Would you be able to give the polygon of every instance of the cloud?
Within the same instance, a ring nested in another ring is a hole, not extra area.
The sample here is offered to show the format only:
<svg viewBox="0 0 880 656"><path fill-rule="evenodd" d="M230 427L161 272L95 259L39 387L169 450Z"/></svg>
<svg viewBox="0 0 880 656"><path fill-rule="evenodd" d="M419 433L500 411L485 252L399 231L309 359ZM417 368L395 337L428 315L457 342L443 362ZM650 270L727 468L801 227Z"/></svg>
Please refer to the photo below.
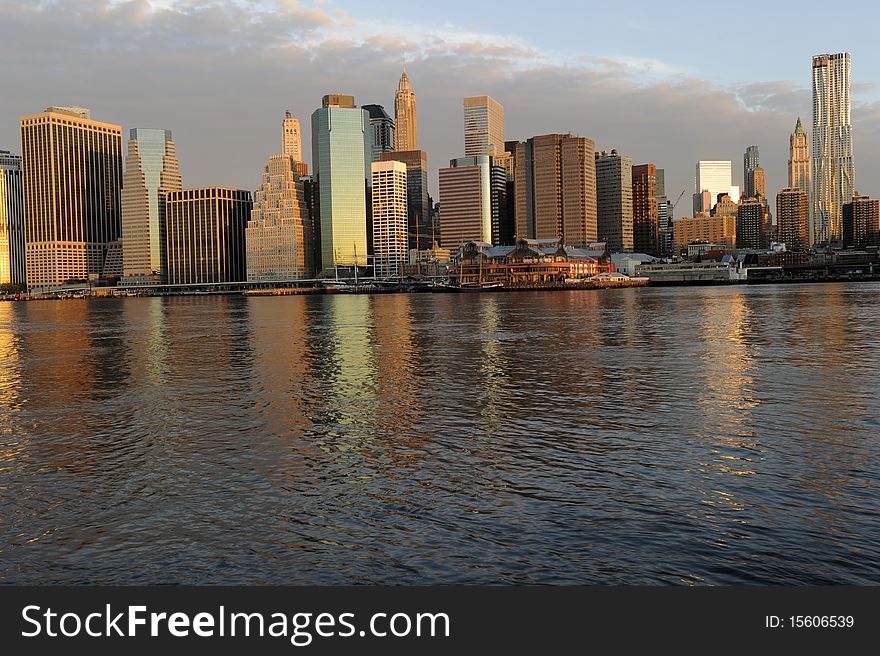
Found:
<svg viewBox="0 0 880 656"><path fill-rule="evenodd" d="M478 32L448 22L435 25L357 20L328 2L208 0L56 0L39 4L6 1L0 5L0 85L11 92L0 95L0 148L18 149L18 116L38 111L51 104L78 104L92 108L94 117L132 127L162 127L174 130L186 185L224 184L253 189L268 155L279 150L280 120L286 108L301 118L308 147L310 115L326 92L351 92L360 104L377 102L390 109L404 57L417 96L420 144L428 151L436 195L436 170L463 151L461 98L466 95L488 93L505 104L508 139L524 139L536 134L571 131L592 138L600 148L617 147L638 162L652 161L666 169L670 196L692 188L694 163L699 159L731 159L737 167L746 145L759 144L770 189L784 186L789 132L799 114L808 124L809 91L789 81L756 81L724 88L659 60L616 53L566 53L540 48L519 35ZM874 104L856 117L855 131L860 171L876 171L877 131L863 126L880 112Z"/></svg>

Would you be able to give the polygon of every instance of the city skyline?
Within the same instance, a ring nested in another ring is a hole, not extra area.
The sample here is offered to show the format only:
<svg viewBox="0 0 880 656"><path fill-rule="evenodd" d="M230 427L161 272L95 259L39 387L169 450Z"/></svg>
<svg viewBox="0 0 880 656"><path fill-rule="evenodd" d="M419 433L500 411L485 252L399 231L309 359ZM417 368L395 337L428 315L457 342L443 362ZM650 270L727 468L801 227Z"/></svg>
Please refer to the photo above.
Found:
<svg viewBox="0 0 880 656"><path fill-rule="evenodd" d="M880 170L880 157L873 155L880 133L871 126L880 109L870 87L871 53L830 42L812 50L796 47L781 53L790 79L755 81L745 86L707 79L706 71L682 70L675 66L638 67L622 53L613 61L584 45L583 61L598 57L605 63L572 61L562 66L536 45L531 68L523 66L521 54L530 48L528 38L510 37L515 44L501 51L489 47L505 41L494 34L458 29L459 39L417 48L402 38L400 51L378 49L372 41L316 49L306 61L308 36L342 28L329 7L300 4L272 11L264 6L253 16L255 24L265 28L271 16L293 31L284 50L252 49L233 57L227 46L210 38L196 47L146 42L135 35L147 25L199 30L198 19L208 19L216 29L241 16L231 4L212 11L195 4L185 8L136 10L130 3L113 3L100 12L101 2L78 9L79 37L99 29L109 45L126 38L134 43L112 62L84 40L92 75L74 64L63 80L38 65L39 57L26 57L28 80L17 71L6 72L4 83L18 92L0 98L0 148L18 151L15 129L18 117L52 104L84 104L100 116L125 127L167 127L175 132L183 176L196 185L222 184L255 190L267 155L276 151L274 131L265 129L286 108L303 121L318 105L322 95L337 88L368 102L391 108L405 53L408 74L419 93L420 146L428 152L431 193L437 197L437 171L464 151L459 118L461 98L474 94L491 95L505 106L507 138L523 140L535 135L570 131L595 140L597 150L615 148L639 162L650 161L665 169L669 197L688 187L689 171L699 159L732 159L734 180L741 180L740 156L747 145L759 146L770 198L786 184L787 137L798 115L807 122L810 115L810 57L847 48L853 56L853 127L861 193L876 195L872 172ZM20 33L50 53L59 17L31 7L13 4L0 9L5 24L17 27L0 48L14 48ZM144 56L160 56L173 61L183 54L192 55L174 75L132 93L120 93L116 84L128 85L120 71L137 65ZM193 85L193 75L222 67L231 79L242 79L248 102L235 100L234 84L220 86L207 79ZM256 74L262 65L290 82L275 89L261 82L270 73ZM370 25L357 18L354 28L369 31ZM352 65L341 64L351 54L360 55ZM229 149L238 153L236 158L222 157ZM209 111L219 104L233 111ZM114 79L114 85L99 84L100 79ZM166 53L156 54L155 46L164 45Z"/></svg>

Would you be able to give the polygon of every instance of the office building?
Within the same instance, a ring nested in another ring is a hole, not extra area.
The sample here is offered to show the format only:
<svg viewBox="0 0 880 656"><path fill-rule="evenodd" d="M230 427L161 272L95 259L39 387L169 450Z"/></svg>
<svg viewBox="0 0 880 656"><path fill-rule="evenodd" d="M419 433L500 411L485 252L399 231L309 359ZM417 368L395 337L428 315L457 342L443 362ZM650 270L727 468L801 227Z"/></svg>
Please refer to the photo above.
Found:
<svg viewBox="0 0 880 656"><path fill-rule="evenodd" d="M308 165L303 159L301 126L299 119L293 117L288 109L285 114L282 125L282 154L291 158L294 162L294 169L299 177L303 177L308 175Z"/></svg>
<svg viewBox="0 0 880 656"><path fill-rule="evenodd" d="M745 198L740 201L736 221L736 249L758 249L766 247L764 236L765 217L764 204L760 199L752 198Z"/></svg>
<svg viewBox="0 0 880 656"><path fill-rule="evenodd" d="M593 141L567 133L535 136L524 142L511 144L513 154L515 223L517 239L562 240L566 245L583 246L596 241L598 237L596 193L596 161Z"/></svg>
<svg viewBox="0 0 880 656"><path fill-rule="evenodd" d="M317 190L319 231L321 243L321 265L324 272L335 272L337 266L367 266L367 249L369 168L372 156L368 111L354 107L354 97L341 94L330 94L324 97L322 107L312 114L312 144Z"/></svg>
<svg viewBox="0 0 880 656"><path fill-rule="evenodd" d="M432 211L428 187L428 172L427 153L421 149L411 151L397 151L382 153L380 161L394 161L403 162L407 168L407 213L409 248L419 250L430 248L435 238L435 231L432 219Z"/></svg>
<svg viewBox="0 0 880 656"><path fill-rule="evenodd" d="M756 193L754 185L753 176L754 171L759 167L759 151L757 146L753 145L747 147L743 159L744 196L749 197L754 197Z"/></svg>
<svg viewBox="0 0 880 656"><path fill-rule="evenodd" d="M182 180L174 141L170 130L135 128L130 130L121 194L123 276L130 277L156 278L153 282L164 281L166 270L165 243L165 193L182 190Z"/></svg>
<svg viewBox="0 0 880 656"><path fill-rule="evenodd" d="M246 280L246 262L245 231L252 209L251 195L248 191L217 187L210 187L168 192L166 196L166 226L167 282L172 285L241 282Z"/></svg>
<svg viewBox="0 0 880 656"><path fill-rule="evenodd" d="M880 234L880 214L878 214L878 200L867 196L859 195L857 191L849 203L844 204L842 211L843 244L845 248L864 248L869 245L877 245Z"/></svg>
<svg viewBox="0 0 880 656"><path fill-rule="evenodd" d="M619 154L615 149L610 152L596 152L597 207L598 241L606 243L606 249L611 253L625 251L632 251L634 245L633 232L632 164L631 158Z"/></svg>
<svg viewBox="0 0 880 656"><path fill-rule="evenodd" d="M735 245L737 216L721 215L711 215L707 213L701 213L694 217L684 217L672 220L673 248L675 254L680 254L689 244L700 243L718 244L731 250Z"/></svg>
<svg viewBox="0 0 880 656"><path fill-rule="evenodd" d="M491 158L485 155L452 159L449 167L440 169L439 176L441 219L440 224L440 239L442 248L457 249L462 243L471 242L492 243L492 229Z"/></svg>
<svg viewBox="0 0 880 656"><path fill-rule="evenodd" d="M312 228L305 197L304 183L295 170L295 162L292 157L285 155L272 155L263 170L260 186L254 195L252 209L245 233L247 281L291 280L314 277L313 246Z"/></svg>
<svg viewBox="0 0 880 656"><path fill-rule="evenodd" d="M632 167L633 236L635 252L648 254L656 256L660 255L659 238L659 200L657 194L657 170L654 164L649 163Z"/></svg>
<svg viewBox="0 0 880 656"><path fill-rule="evenodd" d="M806 191L798 187L790 187L781 190L777 195L777 224L778 240L786 245L787 250L794 251L803 251L809 247L809 198Z"/></svg>
<svg viewBox="0 0 880 656"><path fill-rule="evenodd" d="M487 155L498 156L504 152L504 108L500 103L488 96L473 96L464 98L464 136L465 146L464 153L466 157L471 157Z"/></svg>
<svg viewBox="0 0 880 656"><path fill-rule="evenodd" d="M61 285L70 282L80 282L102 275L109 244L121 237L120 193L122 173L122 126L92 120L88 110L76 107L49 107L43 113L21 117L20 122L22 153L22 179L27 283L29 288Z"/></svg>
<svg viewBox="0 0 880 656"><path fill-rule="evenodd" d="M739 200L739 188L732 185L732 165L730 161L699 161L696 166L695 185L695 195L699 196L705 191L709 191L709 200L710 206L715 203L720 194L729 194L735 202ZM699 211L710 211L702 202Z"/></svg>
<svg viewBox="0 0 880 656"><path fill-rule="evenodd" d="M403 265L407 263L409 251L407 204L407 165L403 162L391 160L371 163L372 179L371 191L373 226L373 255L375 276L381 278L401 275Z"/></svg>
<svg viewBox="0 0 880 656"><path fill-rule="evenodd" d="M419 151L417 125L416 98L404 67L395 96L395 128L393 146L395 151Z"/></svg>
<svg viewBox="0 0 880 656"><path fill-rule="evenodd" d="M839 240L842 236L841 225L843 205L852 199L855 186L855 167L853 155L851 112L851 54L845 53L814 55L812 63L813 118L812 141L812 221L811 234L812 244Z"/></svg>
<svg viewBox="0 0 880 656"><path fill-rule="evenodd" d="M0 149L0 285L22 285L26 282L24 229L23 224L21 157Z"/></svg>
<svg viewBox="0 0 880 656"><path fill-rule="evenodd" d="M395 125L394 121L381 105L370 104L368 105L363 105L362 109L367 111L369 115L369 138L370 144L371 162L375 162L380 161L382 153L386 153L394 150L394 141Z"/></svg>

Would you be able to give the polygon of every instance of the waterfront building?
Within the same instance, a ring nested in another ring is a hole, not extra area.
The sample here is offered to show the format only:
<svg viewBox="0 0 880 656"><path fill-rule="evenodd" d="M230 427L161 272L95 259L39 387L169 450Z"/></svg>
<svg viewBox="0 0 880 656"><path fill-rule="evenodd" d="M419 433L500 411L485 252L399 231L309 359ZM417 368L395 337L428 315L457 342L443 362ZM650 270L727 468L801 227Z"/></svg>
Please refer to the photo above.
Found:
<svg viewBox="0 0 880 656"><path fill-rule="evenodd" d="M121 190L122 234L122 272L125 277L143 278L147 281L160 282L165 279L167 265L165 254L165 193L182 190L182 180L171 130L134 128L130 131Z"/></svg>
<svg viewBox="0 0 880 656"><path fill-rule="evenodd" d="M841 236L842 207L852 199L855 186L855 167L853 155L851 112L851 58L848 52L833 54L823 54L812 57L813 118L812 135L812 215L811 238L813 244L839 240Z"/></svg>
<svg viewBox="0 0 880 656"><path fill-rule="evenodd" d="M218 187L207 187L168 192L166 196L166 250L168 267L167 284L194 284L242 282L246 279L245 229L252 209L251 195L249 191Z"/></svg>
<svg viewBox="0 0 880 656"><path fill-rule="evenodd" d="M508 144L513 153L515 228L518 238L545 240L560 240L572 246L582 246L598 240L596 188L596 160L593 140L567 133L535 136L524 142Z"/></svg>
<svg viewBox="0 0 880 656"><path fill-rule="evenodd" d="M736 249L760 249L766 246L764 237L765 225L765 214L763 200L755 198L744 198L739 204L736 221Z"/></svg>
<svg viewBox="0 0 880 656"><path fill-rule="evenodd" d="M649 163L632 167L633 227L634 251L655 256L659 255L659 200L657 194L657 170L655 164Z"/></svg>
<svg viewBox="0 0 880 656"><path fill-rule="evenodd" d="M777 219L778 241L783 242L788 250L797 251L805 250L809 245L809 198L807 193L804 189L797 187L788 187L780 191L777 195Z"/></svg>
<svg viewBox="0 0 880 656"><path fill-rule="evenodd" d="M286 154L271 155L263 171L260 186L254 195L251 213L245 232L246 278L248 282L279 280L283 281L314 277L314 250L312 228L305 196L305 185L295 169L295 160Z"/></svg>
<svg viewBox="0 0 880 656"><path fill-rule="evenodd" d="M482 96L464 97L464 138L465 144L464 153L466 157L471 157L488 155L497 156L504 152L504 107L490 96Z"/></svg>
<svg viewBox="0 0 880 656"><path fill-rule="evenodd" d="M596 153L597 223L598 240L606 243L608 252L631 251L634 245L633 236L633 207L632 162L628 156L620 155L615 149L609 152L603 151Z"/></svg>
<svg viewBox="0 0 880 656"><path fill-rule="evenodd" d="M442 219L440 223L440 241L443 248L453 249L465 242L477 242L492 243L492 214L491 173L492 159L486 155L481 156L457 158L450 161L450 166L439 170L440 206L442 210Z"/></svg>
<svg viewBox="0 0 880 656"><path fill-rule="evenodd" d="M407 166L404 162L392 161L373 162L371 166L372 180L371 191L372 203L374 270L376 277L400 276L402 272L402 266L407 262L409 251L407 205Z"/></svg>
<svg viewBox="0 0 880 656"><path fill-rule="evenodd" d="M393 149L397 151L419 151L418 143L416 98L404 67L395 96L395 127Z"/></svg>
<svg viewBox="0 0 880 656"><path fill-rule="evenodd" d="M23 285L26 281L24 229L23 224L21 157L6 150L0 150L0 285Z"/></svg>
<svg viewBox="0 0 880 656"><path fill-rule="evenodd" d="M380 161L384 162L391 161L403 162L407 169L407 231L409 243L409 248L418 250L429 248L433 243L435 236L435 229L432 218L432 211L428 187L428 168L427 153L422 150L384 152L380 155Z"/></svg>
<svg viewBox="0 0 880 656"><path fill-rule="evenodd" d="M843 242L844 247L862 249L869 245L876 245L880 236L880 214L878 214L878 200L862 195L856 192L850 202L845 204L842 209L842 220Z"/></svg>
<svg viewBox="0 0 880 656"><path fill-rule="evenodd" d="M672 220L673 240L673 247L675 254L680 254L689 244L700 242L719 244L731 250L734 246L736 239L736 232L737 216L728 214L714 215L707 213L700 213L693 217L684 217Z"/></svg>
<svg viewBox="0 0 880 656"><path fill-rule="evenodd" d="M27 287L59 286L70 281L82 281L102 275L109 244L119 239L121 234L120 192L122 173L122 126L92 120L89 110L76 107L49 107L43 113L21 117L22 179Z"/></svg>
<svg viewBox="0 0 880 656"><path fill-rule="evenodd" d="M375 162L380 161L382 154L394 150L394 142L395 125L394 121L381 105L373 104L363 105L362 109L367 111L369 115L369 134L371 162Z"/></svg>
<svg viewBox="0 0 880 656"><path fill-rule="evenodd" d="M319 232L321 243L321 264L323 272L333 272L337 266L367 266L367 247L369 166L371 158L369 115L367 111L354 107L354 97L341 94L327 94L323 100L322 107L312 114L312 144L317 190Z"/></svg>
<svg viewBox="0 0 880 656"><path fill-rule="evenodd" d="M754 181L754 172L759 166L759 151L758 147L754 145L749 145L746 150L743 157L743 172L744 184L743 189L745 197L752 197L756 196L756 191Z"/></svg>

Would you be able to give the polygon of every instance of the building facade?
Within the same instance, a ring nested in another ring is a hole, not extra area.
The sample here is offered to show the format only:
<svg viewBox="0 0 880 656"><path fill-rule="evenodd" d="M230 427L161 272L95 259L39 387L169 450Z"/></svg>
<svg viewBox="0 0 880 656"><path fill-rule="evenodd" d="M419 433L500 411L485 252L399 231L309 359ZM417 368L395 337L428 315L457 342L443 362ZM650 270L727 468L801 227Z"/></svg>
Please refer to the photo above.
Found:
<svg viewBox="0 0 880 656"><path fill-rule="evenodd" d="M441 248L456 249L463 243L470 242L492 243L492 230L491 157L484 155L476 157L465 157L451 160L449 167L440 169L439 176L441 219L440 224L440 234Z"/></svg>
<svg viewBox="0 0 880 656"><path fill-rule="evenodd" d="M208 187L169 192L166 196L166 250L168 266L167 284L204 284L246 281L246 269L245 229L251 213L252 205L250 192L222 187Z"/></svg>
<svg viewBox="0 0 880 656"><path fill-rule="evenodd" d="M803 128L800 118L798 117L794 131L790 136L790 151L788 163L788 188L800 188L809 198L811 194L811 164L808 139L807 135Z"/></svg>
<svg viewBox="0 0 880 656"><path fill-rule="evenodd" d="M158 277L158 281L165 279L166 267L164 223L165 197L166 192L182 190L182 180L171 130L135 128L130 131L121 192L123 271L125 277Z"/></svg>
<svg viewBox="0 0 880 656"><path fill-rule="evenodd" d="M314 277L314 249L312 228L305 196L304 182L297 174L293 158L284 154L271 156L263 170L260 186L254 195L251 214L245 232L246 268L246 281L294 280Z"/></svg>
<svg viewBox="0 0 880 656"><path fill-rule="evenodd" d="M710 207L715 203L720 194L729 194L735 202L739 200L738 187L735 194L732 182L732 165L730 161L699 161L696 166L695 183L695 198L699 196L705 191L709 192ZM709 211L709 208L704 207L701 199L699 210L695 200L695 214L699 211Z"/></svg>
<svg viewBox="0 0 880 656"><path fill-rule="evenodd" d="M673 242L673 249L676 254L680 254L689 244L702 243L718 244L732 250L736 242L736 229L737 219L736 215L711 215L707 213L701 213L694 217L684 217L672 220Z"/></svg>
<svg viewBox="0 0 880 656"><path fill-rule="evenodd" d="M43 113L21 117L20 122L22 153L22 179L27 283L29 288L61 285L71 281L83 281L102 274L109 244L121 237L120 193L122 173L122 126L92 120L89 111L81 108L49 107Z"/></svg>
<svg viewBox="0 0 880 656"><path fill-rule="evenodd" d="M632 251L634 244L633 228L632 165L631 158L619 154L615 149L609 152L604 151L596 153L597 213L598 241L605 242L608 252Z"/></svg>
<svg viewBox="0 0 880 656"><path fill-rule="evenodd" d="M809 196L804 189L797 187L788 187L780 191L777 195L777 220L778 240L786 245L787 250L796 251L803 251L809 247Z"/></svg>
<svg viewBox="0 0 880 656"><path fill-rule="evenodd" d="M844 204L842 211L843 246L847 248L864 248L869 245L877 245L880 234L880 213L878 213L878 200L856 193L849 203Z"/></svg>
<svg viewBox="0 0 880 656"><path fill-rule="evenodd" d="M22 185L21 157L0 149L0 285L21 285L26 284L25 250Z"/></svg>
<svg viewBox="0 0 880 656"><path fill-rule="evenodd" d="M296 162L303 162L302 140L301 127L299 119L292 117L291 113L288 109L285 114L282 125L282 153Z"/></svg>
<svg viewBox="0 0 880 656"><path fill-rule="evenodd" d="M764 239L764 222L765 215L764 204L760 199L752 198L745 198L739 203L736 221L736 249L760 249L766 247Z"/></svg>
<svg viewBox="0 0 880 656"><path fill-rule="evenodd" d="M755 145L749 145L746 150L743 157L743 179L744 183L743 190L744 196L749 197L754 197L756 193L753 173L760 165L759 148Z"/></svg>
<svg viewBox="0 0 880 656"><path fill-rule="evenodd" d="M381 154L394 151L395 136L395 122L381 105L371 104L369 105L363 105L362 109L367 111L369 115L369 138L370 144L371 162L376 162L381 160Z"/></svg>
<svg viewBox="0 0 880 656"><path fill-rule="evenodd" d="M354 97L340 94L330 94L324 97L323 106L312 114L312 143L317 191L318 219L321 244L321 265L324 272L333 272L337 266L367 266L368 187L370 182L368 173L372 156L368 112L354 107Z"/></svg>
<svg viewBox="0 0 880 656"><path fill-rule="evenodd" d="M855 167L853 155L851 112L851 58L848 52L833 54L814 55L812 63L813 118L812 141L812 215L811 238L813 244L839 240L842 235L841 226L843 205L852 199L855 188Z"/></svg>
<svg viewBox="0 0 880 656"><path fill-rule="evenodd" d="M488 96L473 96L464 98L464 153L466 157L472 157L488 155L498 156L504 152L504 108L500 103Z"/></svg>
<svg viewBox="0 0 880 656"><path fill-rule="evenodd" d="M403 162L407 169L407 207L408 225L407 229L410 249L422 250L431 247L435 239L440 238L435 229L428 186L428 168L427 153L421 149L411 151L397 151L382 153L380 162L393 161Z"/></svg>
<svg viewBox="0 0 880 656"><path fill-rule="evenodd" d="M403 162L392 160L372 163L372 177L371 196L372 200L374 267L375 277L401 276L403 265L408 262L409 247L407 205L407 165Z"/></svg>
<svg viewBox="0 0 880 656"><path fill-rule="evenodd" d="M634 166L632 170L633 206L633 227L634 251L656 256L660 255L659 234L659 200L657 194L657 169L653 163Z"/></svg>
<svg viewBox="0 0 880 656"><path fill-rule="evenodd" d="M395 96L395 127L393 149L397 151L419 151L417 125L416 97L411 87L410 82L404 67Z"/></svg>

